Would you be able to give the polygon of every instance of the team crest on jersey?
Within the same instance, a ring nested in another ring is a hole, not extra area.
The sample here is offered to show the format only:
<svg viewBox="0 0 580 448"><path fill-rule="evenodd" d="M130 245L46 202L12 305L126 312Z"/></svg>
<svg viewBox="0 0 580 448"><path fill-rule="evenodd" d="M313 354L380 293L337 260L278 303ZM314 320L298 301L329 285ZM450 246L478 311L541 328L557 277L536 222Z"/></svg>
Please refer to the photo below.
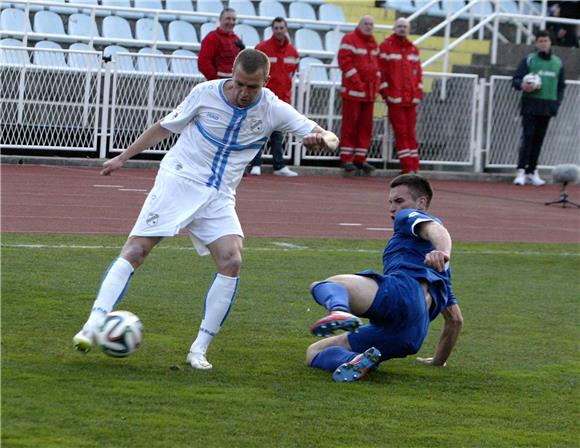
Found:
<svg viewBox="0 0 580 448"><path fill-rule="evenodd" d="M146 222L149 226L153 226L157 225L159 217L159 215L154 213L150 213L147 218L146 221Z"/></svg>
<svg viewBox="0 0 580 448"><path fill-rule="evenodd" d="M249 126L252 132L257 133L261 132L263 129L263 121L259 119L250 119L249 122Z"/></svg>

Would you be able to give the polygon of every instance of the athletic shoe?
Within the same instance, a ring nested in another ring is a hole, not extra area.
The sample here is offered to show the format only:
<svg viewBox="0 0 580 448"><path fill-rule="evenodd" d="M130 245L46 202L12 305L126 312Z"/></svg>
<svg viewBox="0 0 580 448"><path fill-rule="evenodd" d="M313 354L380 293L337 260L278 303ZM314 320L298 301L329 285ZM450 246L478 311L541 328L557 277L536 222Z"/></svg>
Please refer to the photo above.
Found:
<svg viewBox="0 0 580 448"><path fill-rule="evenodd" d="M355 331L362 323L361 319L350 313L342 311L331 311L328 315L311 325L310 330L313 335L323 337L329 336L340 330L349 331Z"/></svg>
<svg viewBox="0 0 580 448"><path fill-rule="evenodd" d="M79 351L85 353L89 352L96 343L96 338L94 333L95 332L84 328L76 334L73 338L74 348Z"/></svg>
<svg viewBox="0 0 580 448"><path fill-rule="evenodd" d="M545 185L546 182L542 179L540 177L537 169L532 173L534 174L527 174L526 177L526 182L535 186L541 186Z"/></svg>
<svg viewBox="0 0 580 448"><path fill-rule="evenodd" d="M278 170L274 170L273 174L278 176L289 177L293 177L298 176L298 173L291 170L287 167L286 166Z"/></svg>
<svg viewBox="0 0 580 448"><path fill-rule="evenodd" d="M373 347L371 347L363 353L357 355L354 359L347 363L345 363L340 366L334 371L332 376L334 381L339 382L353 382L361 379L370 371L377 368L380 361L381 355L380 351Z"/></svg>
<svg viewBox="0 0 580 448"><path fill-rule="evenodd" d="M375 171L376 169L374 166L366 162L355 162L354 165L359 169L361 169L365 172L363 173L369 174Z"/></svg>
<svg viewBox="0 0 580 448"><path fill-rule="evenodd" d="M261 174L261 167L259 166L253 166L250 171L250 175L253 176L260 176Z"/></svg>
<svg viewBox="0 0 580 448"><path fill-rule="evenodd" d="M205 354L198 352L189 352L187 357L187 361L193 368L201 370L207 370L212 369L213 366L207 360Z"/></svg>
<svg viewBox="0 0 580 448"><path fill-rule="evenodd" d="M514 180L513 179L513 184L517 185L522 186L526 184L527 177L525 174L524 169L518 169L517 172L517 174Z"/></svg>
<svg viewBox="0 0 580 448"><path fill-rule="evenodd" d="M345 162L341 164L342 169L346 172L349 173L355 171L356 171L356 167L353 163L347 162Z"/></svg>

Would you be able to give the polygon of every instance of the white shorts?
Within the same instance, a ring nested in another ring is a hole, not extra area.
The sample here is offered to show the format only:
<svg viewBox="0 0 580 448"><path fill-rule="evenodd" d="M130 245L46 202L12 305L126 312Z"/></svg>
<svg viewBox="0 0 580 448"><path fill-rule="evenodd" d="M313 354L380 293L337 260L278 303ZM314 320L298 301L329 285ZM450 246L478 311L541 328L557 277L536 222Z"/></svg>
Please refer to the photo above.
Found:
<svg viewBox="0 0 580 448"><path fill-rule="evenodd" d="M175 175L161 168L156 177L154 186L148 195L144 203L139 216L129 236L166 237L175 236L182 229L187 229L192 240L193 244L199 255L209 255L207 245L226 235L235 235L244 236L240 223L235 210L235 200L213 188Z"/></svg>

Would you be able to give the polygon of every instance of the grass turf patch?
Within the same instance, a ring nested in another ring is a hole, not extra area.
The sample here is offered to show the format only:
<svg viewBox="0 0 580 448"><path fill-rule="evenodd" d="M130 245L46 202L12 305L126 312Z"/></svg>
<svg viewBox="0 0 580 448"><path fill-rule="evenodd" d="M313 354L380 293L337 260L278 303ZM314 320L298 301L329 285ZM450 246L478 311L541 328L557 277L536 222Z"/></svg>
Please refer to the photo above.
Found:
<svg viewBox="0 0 580 448"><path fill-rule="evenodd" d="M525 244L455 244L453 260L454 286L467 323L458 346L445 370L415 364L412 357L384 362L379 370L357 384L334 384L328 373L305 367L304 349L315 340L307 332L308 325L325 313L309 296L308 284L334 274L354 272L368 267L380 271L383 243L374 241L247 239L239 295L226 324L210 348L208 359L215 365L212 371L194 371L185 364L185 357L198 329L204 298L215 271L210 258L197 258L186 238L164 240L134 276L127 295L118 308L133 311L145 325L145 345L128 359L113 359L95 351L86 355L73 352L71 340L86 318L106 267L117 256L124 239L116 237L45 236L4 234L2 246L2 445L22 447L194 446L207 447L252 447L343 446L450 447L576 446L578 442L578 309L580 258L577 246ZM437 318L419 355L430 355L435 349L442 321Z"/></svg>

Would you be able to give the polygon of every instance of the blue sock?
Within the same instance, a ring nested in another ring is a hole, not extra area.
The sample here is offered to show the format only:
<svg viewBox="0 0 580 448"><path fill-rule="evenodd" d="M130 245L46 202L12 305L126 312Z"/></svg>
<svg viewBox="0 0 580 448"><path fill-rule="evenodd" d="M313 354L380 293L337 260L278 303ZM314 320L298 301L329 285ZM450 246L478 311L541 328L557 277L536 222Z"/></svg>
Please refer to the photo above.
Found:
<svg viewBox="0 0 580 448"><path fill-rule="evenodd" d="M348 292L346 288L340 284L334 282L327 281L316 284L312 289L311 293L316 302L330 311L337 310L350 312L349 299Z"/></svg>
<svg viewBox="0 0 580 448"><path fill-rule="evenodd" d="M350 361L356 357L357 353L348 350L341 346L332 346L323 350L315 356L311 363L311 367L333 372L339 366Z"/></svg>

